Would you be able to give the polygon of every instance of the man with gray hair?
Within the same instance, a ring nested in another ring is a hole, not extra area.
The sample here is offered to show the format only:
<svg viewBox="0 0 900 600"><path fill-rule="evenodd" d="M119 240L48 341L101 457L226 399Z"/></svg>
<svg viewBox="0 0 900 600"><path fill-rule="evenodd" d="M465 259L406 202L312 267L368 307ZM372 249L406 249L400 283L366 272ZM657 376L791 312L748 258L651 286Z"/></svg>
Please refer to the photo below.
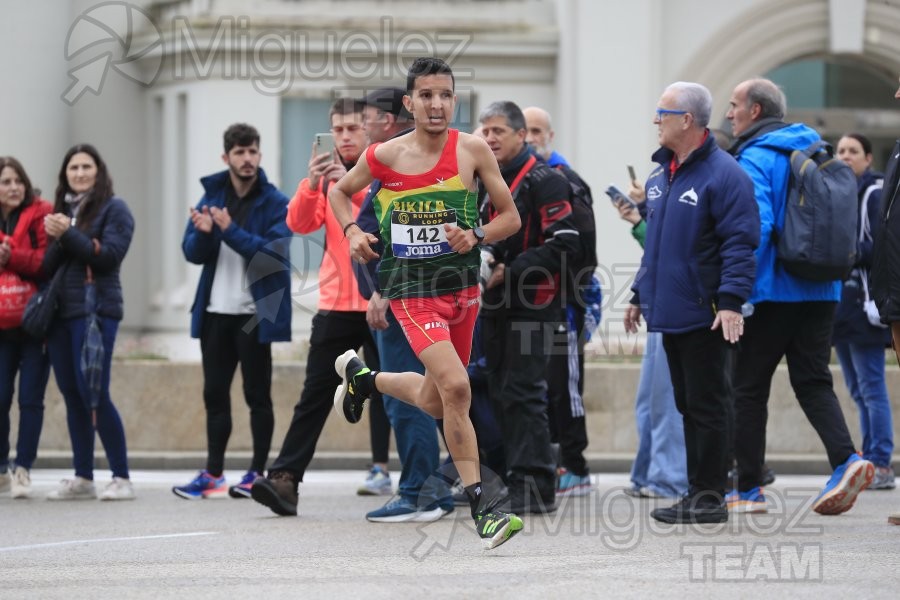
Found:
<svg viewBox="0 0 900 600"><path fill-rule="evenodd" d="M783 120L786 109L785 95L775 84L767 79L755 78L740 83L733 91L727 116L736 139L729 151L752 178L761 221L760 246L756 252L757 276L749 301L754 310L747 318L746 332L734 369L735 433L734 444L738 470L738 486L726 499L730 508L737 512L767 512L766 499L761 488L765 455L767 408L773 374L782 357L786 357L791 384L803 411L825 446L834 474L811 506L819 514L840 514L851 508L859 492L866 488L874 476L874 466L857 454L836 396L829 367L832 329L836 307L841 295L841 281L811 281L789 274L776 256L777 239L783 228L791 175L790 157L792 151L805 149L821 139L817 132L803 124L786 124Z"/></svg>
<svg viewBox="0 0 900 600"><path fill-rule="evenodd" d="M647 235L641 266L633 286L634 295L625 313L625 330L635 334L643 312L649 330L662 332L677 408L683 417L689 487L688 494L672 507L653 510L650 516L665 523L717 523L727 521L729 515L723 499L728 467L728 433L731 408L727 368L729 351L744 333L741 306L749 296L755 275L754 249L759 245L759 218L751 180L728 154L719 149L708 128L712 102L708 89L696 83L676 82L667 87L658 102L654 120L661 148L652 155L658 166L646 181Z"/></svg>
<svg viewBox="0 0 900 600"><path fill-rule="evenodd" d="M492 255L492 271L482 298L482 328L490 397L497 407L503 439L507 470L505 479L509 490L510 509L517 514L555 511L555 459L552 454L548 423L545 375L551 351L566 352L566 348L551 347L555 331L564 326L559 319L567 299L565 265L579 254L579 232L573 220L569 183L564 176L535 157L526 143L526 120L521 110L514 102L500 101L489 105L479 114L480 132L498 161L502 177L509 187L523 226L515 234L486 248ZM479 186L479 197L482 221L487 223L492 217L484 186Z"/></svg>

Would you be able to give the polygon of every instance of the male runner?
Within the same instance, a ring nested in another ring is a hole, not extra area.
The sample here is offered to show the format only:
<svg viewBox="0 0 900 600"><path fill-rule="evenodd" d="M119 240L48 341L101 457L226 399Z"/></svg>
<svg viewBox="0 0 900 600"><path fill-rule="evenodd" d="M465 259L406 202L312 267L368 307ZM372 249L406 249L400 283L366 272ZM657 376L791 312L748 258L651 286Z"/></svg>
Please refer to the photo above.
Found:
<svg viewBox="0 0 900 600"><path fill-rule="evenodd" d="M370 245L378 241L373 235L364 233L351 219L350 196L378 178L383 184L375 199L375 208L385 246L378 281L414 352L425 367L425 374L374 372L367 368L350 349L334 363L343 380L335 395L335 407L351 422L358 422L368 396L376 390L415 405L436 418L443 418L447 444L466 489L477 531L488 549L502 544L524 526L520 518L494 509L500 499L483 497L476 437L468 414L472 396L466 370L479 303L478 274L481 256L471 250L480 244L502 240L519 230L521 222L492 152L484 140L449 128L456 101L451 67L438 58L418 58L409 69L404 107L414 116L414 132L368 148L362 160L329 191L333 209L344 230L353 260L363 263L378 257ZM475 176L484 184L497 215L487 225L479 228Z"/></svg>

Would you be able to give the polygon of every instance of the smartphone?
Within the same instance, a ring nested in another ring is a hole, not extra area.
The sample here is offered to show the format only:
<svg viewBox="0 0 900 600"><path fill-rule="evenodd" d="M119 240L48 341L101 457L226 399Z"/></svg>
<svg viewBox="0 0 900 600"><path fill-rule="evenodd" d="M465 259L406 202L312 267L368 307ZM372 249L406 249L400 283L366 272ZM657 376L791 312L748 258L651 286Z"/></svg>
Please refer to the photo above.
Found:
<svg viewBox="0 0 900 600"><path fill-rule="evenodd" d="M611 201L615 207L620 201L626 202L624 203L634 209L638 206L624 193L620 189L613 185L611 185L605 190L606 194L610 196Z"/></svg>
<svg viewBox="0 0 900 600"><path fill-rule="evenodd" d="M335 150L334 139L332 133L317 133L315 136L316 154L331 153Z"/></svg>
<svg viewBox="0 0 900 600"><path fill-rule="evenodd" d="M635 171L633 166L631 165L627 165L627 168L629 176L629 181L635 181L637 180Z"/></svg>

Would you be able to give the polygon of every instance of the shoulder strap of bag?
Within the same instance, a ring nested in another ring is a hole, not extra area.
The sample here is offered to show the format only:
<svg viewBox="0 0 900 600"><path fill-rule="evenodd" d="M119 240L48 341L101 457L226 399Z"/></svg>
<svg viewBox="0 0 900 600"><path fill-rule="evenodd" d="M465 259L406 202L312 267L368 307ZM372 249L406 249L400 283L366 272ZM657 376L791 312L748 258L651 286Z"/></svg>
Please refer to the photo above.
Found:
<svg viewBox="0 0 900 600"><path fill-rule="evenodd" d="M883 179L879 179L868 187L864 193L860 208L860 218L859 241L862 242L872 239L870 221L868 215L868 202L871 195L875 190L881 190L883 187Z"/></svg>

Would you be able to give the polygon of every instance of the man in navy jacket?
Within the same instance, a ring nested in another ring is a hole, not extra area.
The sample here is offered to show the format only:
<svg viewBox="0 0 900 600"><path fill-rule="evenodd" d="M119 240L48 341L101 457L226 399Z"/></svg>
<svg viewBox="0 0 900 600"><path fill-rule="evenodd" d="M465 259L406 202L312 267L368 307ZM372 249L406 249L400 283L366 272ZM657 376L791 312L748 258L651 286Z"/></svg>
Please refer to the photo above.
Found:
<svg viewBox="0 0 900 600"><path fill-rule="evenodd" d="M259 135L255 128L245 124L235 124L224 133L224 161L228 169L201 179L205 194L191 214L184 236L182 248L187 261L203 266L192 311L191 336L200 339L204 380L204 400L207 416L208 457L206 467L189 484L173 488L175 494L186 499L209 498L226 493L236 498L250 497L250 489L256 476L264 472L274 427L271 393L271 342L291 340L291 310L289 245L292 235L286 224L288 199L270 183L260 167ZM253 456L248 470L241 482L228 488L223 474L225 449L231 432L230 387L238 362L241 366L245 399L250 411L250 424L253 441Z"/></svg>
<svg viewBox="0 0 900 600"><path fill-rule="evenodd" d="M625 330L635 333L643 312L649 330L662 332L678 410L683 416L690 492L673 507L654 510L650 516L667 523L717 523L726 521L729 515L723 499L727 473L730 388L726 371L728 350L744 333L741 307L750 294L755 276L755 250L759 243L759 216L751 180L728 154L720 150L707 127L712 109L712 97L706 88L696 83L676 82L667 87L659 100L655 119L661 148L654 153L653 160L659 164L647 180L647 237L641 267L632 289L635 293L625 315Z"/></svg>

